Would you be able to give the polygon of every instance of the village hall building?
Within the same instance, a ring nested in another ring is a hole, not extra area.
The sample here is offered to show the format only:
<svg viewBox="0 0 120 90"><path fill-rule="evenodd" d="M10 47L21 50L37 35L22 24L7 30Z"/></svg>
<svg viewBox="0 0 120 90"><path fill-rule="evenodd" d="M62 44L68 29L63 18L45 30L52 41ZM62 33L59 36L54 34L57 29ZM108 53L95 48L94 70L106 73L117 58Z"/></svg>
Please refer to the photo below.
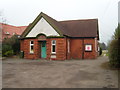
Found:
<svg viewBox="0 0 120 90"><path fill-rule="evenodd" d="M21 52L24 52L24 58L29 59L40 59L55 60L59 60L76 59L94 59L98 57L98 45L99 35L98 24L98 20L96 19L92 19L76 20L58 21L41 12L37 17L26 29L22 34L21 37Z"/></svg>

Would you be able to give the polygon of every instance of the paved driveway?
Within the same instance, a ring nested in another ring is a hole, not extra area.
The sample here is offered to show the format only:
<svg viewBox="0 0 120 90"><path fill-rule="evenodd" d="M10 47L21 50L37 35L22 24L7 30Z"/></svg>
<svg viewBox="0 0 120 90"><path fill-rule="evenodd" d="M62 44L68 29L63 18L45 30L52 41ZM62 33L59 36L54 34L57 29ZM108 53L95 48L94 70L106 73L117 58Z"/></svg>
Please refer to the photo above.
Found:
<svg viewBox="0 0 120 90"><path fill-rule="evenodd" d="M101 65L106 62L108 62L108 58L106 57L100 57L96 60L75 60L57 61L38 60L26 60L18 59L20 60L12 59L8 59L3 61L3 78L2 76L3 82L3 88L99 88L108 87L113 88L118 87L118 74L117 70L113 70L102 68Z"/></svg>

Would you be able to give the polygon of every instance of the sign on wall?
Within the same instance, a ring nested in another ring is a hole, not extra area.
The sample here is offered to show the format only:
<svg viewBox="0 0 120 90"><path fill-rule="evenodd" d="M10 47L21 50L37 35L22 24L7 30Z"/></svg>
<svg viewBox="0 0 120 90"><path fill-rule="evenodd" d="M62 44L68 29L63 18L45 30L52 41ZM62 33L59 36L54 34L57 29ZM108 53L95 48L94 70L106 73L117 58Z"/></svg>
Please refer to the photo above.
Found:
<svg viewBox="0 0 120 90"><path fill-rule="evenodd" d="M85 51L92 51L92 45L88 44L90 45L86 44L88 45L85 45Z"/></svg>

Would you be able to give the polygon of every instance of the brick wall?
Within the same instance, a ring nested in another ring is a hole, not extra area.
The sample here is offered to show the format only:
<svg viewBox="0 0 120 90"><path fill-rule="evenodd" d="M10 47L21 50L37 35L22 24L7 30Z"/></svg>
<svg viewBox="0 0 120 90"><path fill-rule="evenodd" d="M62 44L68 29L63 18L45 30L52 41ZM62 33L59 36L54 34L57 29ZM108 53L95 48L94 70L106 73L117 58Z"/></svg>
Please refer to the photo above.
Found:
<svg viewBox="0 0 120 90"><path fill-rule="evenodd" d="M49 59L54 60L65 60L66 58L66 38L49 38L45 41L47 41L46 44L46 55L47 55L46 59L51 60ZM39 43L37 39L24 39L26 40L21 40L21 51L24 51L24 58L29 59L39 59L40 57L40 41ZM51 46L52 48L51 43L52 40L56 40L56 54L52 54L51 51ZM34 52L32 55L30 52L30 42L31 40L34 41ZM56 56L56 58L51 58L51 54L52 55Z"/></svg>
<svg viewBox="0 0 120 90"><path fill-rule="evenodd" d="M95 49L95 39L84 39L84 46L87 44L91 44L92 46L92 50L93 51L89 52L84 51L84 59L93 59L97 58L97 53ZM97 48L97 45L96 46Z"/></svg>
<svg viewBox="0 0 120 90"><path fill-rule="evenodd" d="M97 57L97 53L95 49L95 39L77 39L73 38L75 39L71 38L73 39L65 38L47 38L46 41L46 57L47 55L46 59L51 60L59 60L74 59L95 59ZM24 58L29 59L39 59L41 54L40 53L40 49L41 51L40 46L41 48L40 43L39 41L38 43L38 39L23 39L25 40L21 40L21 51L24 51ZM51 42L52 40L56 40L56 54L52 54L51 51ZM90 52L86 52L85 49L85 44L92 44L92 51ZM30 52L30 42L31 40L34 41L34 52L32 55ZM68 52L68 39L70 42L70 52Z"/></svg>
<svg viewBox="0 0 120 90"><path fill-rule="evenodd" d="M70 46L71 44L70 50L71 48L70 52L71 50L71 58L74 59L93 59L97 58L97 54L98 54L95 49L95 39L93 38L89 39L71 39L70 42L71 40L70 44L71 42ZM87 44L91 44L92 46L92 51L90 52L86 52L85 49L85 45ZM96 44L98 43L97 41ZM96 46L97 48L97 45Z"/></svg>
<svg viewBox="0 0 120 90"><path fill-rule="evenodd" d="M39 43L37 39L24 39L26 40L21 40L21 51L24 51L24 58L29 59L38 59L39 57ZM34 53L30 53L30 41L34 41Z"/></svg>
<svg viewBox="0 0 120 90"><path fill-rule="evenodd" d="M66 38L50 38L48 39L47 40L47 59L56 60L65 60L66 58ZM51 51L51 46L52 48L51 43L52 40L56 40L56 54L52 54ZM50 58L53 56L57 57L55 58Z"/></svg>

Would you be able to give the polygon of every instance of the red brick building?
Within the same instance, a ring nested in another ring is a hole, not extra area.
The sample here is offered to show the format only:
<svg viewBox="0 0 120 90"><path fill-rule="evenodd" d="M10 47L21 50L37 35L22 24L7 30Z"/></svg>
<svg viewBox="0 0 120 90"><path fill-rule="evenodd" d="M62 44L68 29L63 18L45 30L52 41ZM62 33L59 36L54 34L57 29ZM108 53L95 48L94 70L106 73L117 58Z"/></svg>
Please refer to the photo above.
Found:
<svg viewBox="0 0 120 90"><path fill-rule="evenodd" d="M98 54L98 43L99 37L98 24L98 20L96 19L78 20L59 21L57 21L54 19L43 13L40 13L36 19L28 26L21 36L21 51L25 52L24 53L24 58L29 59L36 59L43 58L51 60L58 60L75 59L93 59L97 58Z"/></svg>
<svg viewBox="0 0 120 90"><path fill-rule="evenodd" d="M1 41L5 38L9 38L16 34L17 35L21 35L26 28L28 26L15 26L2 23L0 23L0 35L1 33L0 41Z"/></svg>

